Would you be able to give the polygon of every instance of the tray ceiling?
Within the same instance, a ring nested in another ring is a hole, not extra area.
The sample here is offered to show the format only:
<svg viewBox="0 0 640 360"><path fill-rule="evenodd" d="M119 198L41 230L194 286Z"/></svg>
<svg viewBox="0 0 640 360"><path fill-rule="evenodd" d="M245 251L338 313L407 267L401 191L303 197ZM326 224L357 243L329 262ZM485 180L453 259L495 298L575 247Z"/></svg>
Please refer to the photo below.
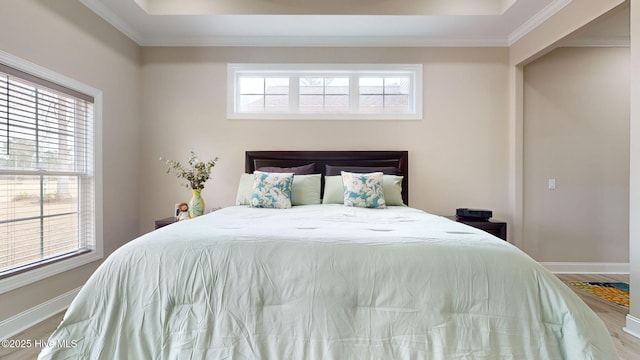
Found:
<svg viewBox="0 0 640 360"><path fill-rule="evenodd" d="M568 4L572 0L320 0L313 0L80 0L88 7L141 46L508 46Z"/></svg>

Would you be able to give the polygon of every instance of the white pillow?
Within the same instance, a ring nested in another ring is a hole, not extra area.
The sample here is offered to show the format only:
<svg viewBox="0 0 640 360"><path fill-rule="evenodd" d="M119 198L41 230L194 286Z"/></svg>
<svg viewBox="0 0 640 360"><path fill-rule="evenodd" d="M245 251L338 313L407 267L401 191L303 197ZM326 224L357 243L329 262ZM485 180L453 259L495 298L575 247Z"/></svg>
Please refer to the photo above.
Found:
<svg viewBox="0 0 640 360"><path fill-rule="evenodd" d="M236 205L249 205L251 199L253 184L254 179L253 174L243 173L241 176L237 192L236 201Z"/></svg>

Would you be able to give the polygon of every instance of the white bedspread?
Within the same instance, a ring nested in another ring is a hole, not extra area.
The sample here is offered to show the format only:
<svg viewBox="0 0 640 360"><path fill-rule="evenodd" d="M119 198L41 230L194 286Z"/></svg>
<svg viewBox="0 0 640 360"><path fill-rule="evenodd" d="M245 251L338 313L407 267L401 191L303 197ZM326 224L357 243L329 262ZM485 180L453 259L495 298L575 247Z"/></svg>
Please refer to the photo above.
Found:
<svg viewBox="0 0 640 360"><path fill-rule="evenodd" d="M407 207L392 207L382 210L347 208L340 205L311 205L284 210L231 207L201 217L167 226L138 238L114 252L86 283L48 343L65 345L43 349L39 359L502 359L617 359L609 333L598 317L561 281L514 246L484 232L450 220Z"/></svg>

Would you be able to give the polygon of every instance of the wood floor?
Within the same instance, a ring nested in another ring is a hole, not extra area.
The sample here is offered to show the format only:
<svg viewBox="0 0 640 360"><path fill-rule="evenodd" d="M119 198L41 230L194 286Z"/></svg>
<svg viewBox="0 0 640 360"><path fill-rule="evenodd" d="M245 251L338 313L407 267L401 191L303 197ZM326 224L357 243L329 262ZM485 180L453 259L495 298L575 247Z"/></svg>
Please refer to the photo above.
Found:
<svg viewBox="0 0 640 360"><path fill-rule="evenodd" d="M628 310L621 306L613 304L585 291L574 289L583 301L593 309L606 324L618 351L619 356L621 360L629 360L640 359L640 340L624 332L622 329L625 325ZM62 319L63 313L60 313L15 336L13 339L27 340L28 339L33 340L37 339L46 340ZM619 281L628 283L629 279L629 275L581 275L557 275L561 280L568 281L590 281L613 282ZM29 360L36 359L39 352L37 348L25 349L7 349L0 347L0 359L11 360Z"/></svg>
<svg viewBox="0 0 640 360"><path fill-rule="evenodd" d="M575 289L574 290L587 305L601 318L608 328L618 352L620 360L633 360L640 359L640 340L628 334L622 330L626 323L626 316L629 310L624 307L617 305L596 296L586 291ZM629 282L629 275L572 275L564 274L562 275L557 275L562 281L587 281L610 282Z"/></svg>

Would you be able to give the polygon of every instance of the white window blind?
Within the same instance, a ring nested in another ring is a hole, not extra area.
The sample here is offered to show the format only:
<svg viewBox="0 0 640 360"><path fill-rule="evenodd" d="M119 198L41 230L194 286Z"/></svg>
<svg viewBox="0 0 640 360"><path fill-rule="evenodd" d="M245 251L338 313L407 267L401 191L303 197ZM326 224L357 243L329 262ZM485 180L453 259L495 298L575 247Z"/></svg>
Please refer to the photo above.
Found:
<svg viewBox="0 0 640 360"><path fill-rule="evenodd" d="M96 247L94 145L94 99L90 96L0 63L0 279L8 277L45 264L93 251Z"/></svg>
<svg viewBox="0 0 640 360"><path fill-rule="evenodd" d="M228 117L232 119L345 119L422 120L422 66L418 64L228 64Z"/></svg>

